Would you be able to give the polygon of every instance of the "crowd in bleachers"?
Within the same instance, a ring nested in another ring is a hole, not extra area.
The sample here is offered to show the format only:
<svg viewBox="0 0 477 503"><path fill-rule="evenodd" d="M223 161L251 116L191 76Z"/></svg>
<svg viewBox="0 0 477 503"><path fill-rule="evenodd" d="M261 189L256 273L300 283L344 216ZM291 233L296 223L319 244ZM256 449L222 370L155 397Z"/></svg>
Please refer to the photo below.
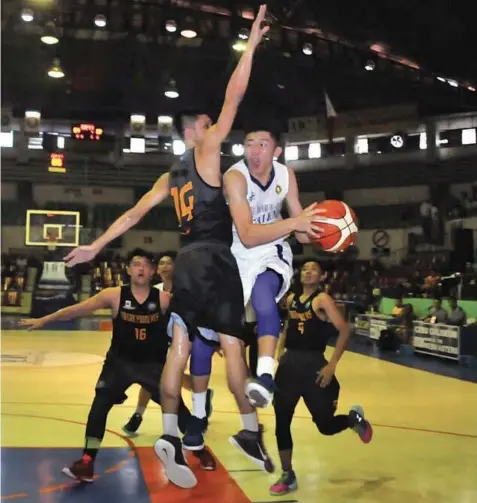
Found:
<svg viewBox="0 0 477 503"><path fill-rule="evenodd" d="M2 254L1 261L1 305L6 306L21 306L22 297L26 284L28 259L24 256L9 256Z"/></svg>
<svg viewBox="0 0 477 503"><path fill-rule="evenodd" d="M386 267L378 260L371 261L339 259L323 262L325 273L322 288L337 300L353 302L367 309L371 307L377 310L381 296L397 298L402 297L421 297L425 298L452 297L477 300L477 275L471 264L467 264L464 274L453 277L445 255L427 257L424 255L420 258L407 258L399 265ZM74 279L86 274L91 274L90 293L94 294L106 287L120 286L127 282L127 265L124 256L110 254L98 257L92 264L84 264L73 274L70 270L71 280L79 286L80 282ZM27 265L40 266L38 259L28 259L24 256L12 256L2 255L2 305L20 305L26 281ZM159 270L153 281L160 282ZM158 263L162 254L157 254ZM167 255L175 255L172 251Z"/></svg>

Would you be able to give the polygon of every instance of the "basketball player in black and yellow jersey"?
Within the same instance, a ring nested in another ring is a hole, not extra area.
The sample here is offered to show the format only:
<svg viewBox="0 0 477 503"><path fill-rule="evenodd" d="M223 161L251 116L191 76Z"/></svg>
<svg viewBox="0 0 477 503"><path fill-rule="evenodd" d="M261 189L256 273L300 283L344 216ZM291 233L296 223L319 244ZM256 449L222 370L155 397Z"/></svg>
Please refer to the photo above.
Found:
<svg viewBox="0 0 477 503"><path fill-rule="evenodd" d="M71 477L84 482L92 482L94 477L94 462L104 435L108 414L114 405L123 403L127 397L125 392L134 383L139 384L149 392L156 403L160 404L159 384L168 349L167 322L166 311L169 305L170 295L151 286L151 280L154 274L154 265L152 257L148 252L136 248L128 257L128 271L130 275L130 284L122 287L107 288L89 299L41 318L20 320L19 325L30 329L39 329L49 323L69 320L88 315L99 309L111 309L113 321L113 330L111 344L95 388L95 395L88 418L83 456L69 467L64 468L63 472ZM181 399L179 409L179 427L183 432L191 415Z"/></svg>
<svg viewBox="0 0 477 503"><path fill-rule="evenodd" d="M193 406L192 415L199 417L203 417L209 419L212 413L212 402L214 393L212 389L207 389L208 384L208 380L201 377L198 378L205 382L205 390L198 393L194 393L193 387L197 388L197 376L194 380L192 375L184 374L182 383L182 387L187 390L193 392ZM162 281L153 286L161 291L170 293L172 290L172 280L174 269L175 252L165 252L160 255L157 268L157 273ZM128 421L122 428L125 433L129 436L135 436L143 420L143 416L151 398L150 393L145 389L141 387L138 397L137 407L135 411ZM201 361L203 354L195 355L191 358L190 367L192 373L197 367L197 355ZM201 463L207 461L205 457L201 457ZM205 355L206 364L210 359ZM213 461L212 457L208 461ZM199 411L193 410L199 408ZM214 469L209 466L209 469ZM207 468L201 465L203 468Z"/></svg>
<svg viewBox="0 0 477 503"><path fill-rule="evenodd" d="M277 391L274 396L274 403L276 423L276 436L283 473L279 480L270 487L270 494L279 496L297 489L297 481L292 465L292 453L293 445L290 427L298 400L303 399L319 431L324 435L333 435L350 428L356 432L364 443L370 442L372 437L372 427L366 419L360 406L353 407L347 415L335 415L339 394L340 386L335 375L337 365L345 349L349 336L349 327L332 298L320 290L321 269L317 261L306 261L301 270L301 282L303 289L301 294L292 294L287 298L288 310L287 326L283 336L285 352L281 358L276 375ZM329 362L325 358L324 354L329 338L338 333L335 349Z"/></svg>
<svg viewBox="0 0 477 503"><path fill-rule="evenodd" d="M184 139L187 150L167 174L160 177L152 189L132 208L124 214L101 236L91 245L78 247L65 257L66 265L70 266L91 260L105 245L138 223L148 211L171 195L173 199L181 231L181 248L176 259L171 301L172 343L161 380L161 390L164 434L154 445L156 453L164 463L166 475L172 483L184 488L195 487L197 479L184 458L181 441L178 436L178 416L182 378L190 353L193 339L201 328L218 333L221 346L226 362L228 386L234 395L241 414L243 430L233 437L240 440L240 449L264 470L273 471L273 466L264 448L256 412L244 395L248 371L244 357L243 331L244 303L241 280L236 262L230 250L232 242L232 220L223 190L221 167L221 145L231 131L239 106L248 86L254 54L263 36L269 29L265 24L266 6L262 5L251 28L247 45L227 86L224 103L217 121L214 125L207 114L195 112L180 114L175 121L176 130ZM313 228L313 215L304 214L303 224ZM248 231L253 232L262 225L252 226Z"/></svg>

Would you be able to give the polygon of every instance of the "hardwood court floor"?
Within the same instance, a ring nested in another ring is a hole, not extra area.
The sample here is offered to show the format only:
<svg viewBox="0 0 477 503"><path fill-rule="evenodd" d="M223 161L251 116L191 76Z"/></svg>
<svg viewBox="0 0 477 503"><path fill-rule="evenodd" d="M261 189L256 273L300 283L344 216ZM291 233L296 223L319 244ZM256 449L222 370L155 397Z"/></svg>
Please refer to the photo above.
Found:
<svg viewBox="0 0 477 503"><path fill-rule="evenodd" d="M4 331L2 335L1 412L2 477L1 500L23 503L102 503L193 502L236 503L282 501L306 503L473 503L477 501L477 384L409 368L352 352L345 353L337 373L341 386L339 410L345 412L355 403L361 404L374 426L374 441L368 445L363 445L352 431L325 438L317 432L303 404L299 404L293 426L295 446L295 466L300 486L298 491L281 498L269 496L268 487L280 474L267 475L261 472L228 443L228 437L240 428L239 417L225 383L223 361L216 356L211 387L215 389L214 409L207 440L219 462L218 472L202 473L194 463L200 484L192 490L181 490L167 484L162 473L162 467L150 448L161 431L161 410L154 404L148 409L138 437L125 439L121 427L134 410L138 388L130 388L128 402L113 409L109 418L104 444L97 461L98 478L93 485L77 485L61 474L61 468L79 457L83 443L84 429L95 384L109 341L109 334L101 332L21 331ZM273 409L261 412L267 446L278 465L278 457L275 443ZM186 402L190 404L190 395L184 391Z"/></svg>

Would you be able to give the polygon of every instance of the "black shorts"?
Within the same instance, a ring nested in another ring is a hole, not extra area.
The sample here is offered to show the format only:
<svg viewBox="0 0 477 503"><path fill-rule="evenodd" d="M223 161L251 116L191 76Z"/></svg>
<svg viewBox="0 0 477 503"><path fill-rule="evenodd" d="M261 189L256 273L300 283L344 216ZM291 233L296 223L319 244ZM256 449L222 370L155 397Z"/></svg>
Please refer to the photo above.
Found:
<svg viewBox="0 0 477 503"><path fill-rule="evenodd" d="M207 328L217 332L239 338L243 338L243 327L245 315L243 291L238 266L229 246L219 243L195 243L185 247L179 251L175 264L170 312L180 316L187 326L191 339L199 327Z"/></svg>
<svg viewBox="0 0 477 503"><path fill-rule="evenodd" d="M294 410L300 398L304 399L305 404L313 417L327 413L331 415L336 411L340 387L335 375L327 387L323 388L316 384L318 373L328 362L321 352L315 351L287 350L281 359L276 374L275 381L277 389L274 395L274 406L277 412L281 410L288 411Z"/></svg>
<svg viewBox="0 0 477 503"><path fill-rule="evenodd" d="M127 361L116 356L110 352L106 356L102 370L96 385L96 393L107 393L109 398L116 404L121 404L127 399L126 390L133 384L138 384L147 391L151 393L151 397L156 403L160 403L159 386L164 363L142 363Z"/></svg>

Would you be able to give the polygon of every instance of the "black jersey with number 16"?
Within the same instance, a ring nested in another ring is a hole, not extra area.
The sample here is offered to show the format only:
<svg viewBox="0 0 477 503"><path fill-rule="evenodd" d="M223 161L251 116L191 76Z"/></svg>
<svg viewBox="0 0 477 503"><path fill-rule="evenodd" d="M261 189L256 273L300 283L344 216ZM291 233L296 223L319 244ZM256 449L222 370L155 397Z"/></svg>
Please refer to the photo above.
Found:
<svg viewBox="0 0 477 503"><path fill-rule="evenodd" d="M222 185L218 187L209 185L202 179L197 170L195 160L195 149L189 149L183 155L179 161L172 166L169 175L169 185L181 231L181 245L204 241L218 241L230 246L232 242L232 221L228 206L225 199Z"/></svg>
<svg viewBox="0 0 477 503"><path fill-rule="evenodd" d="M120 302L117 316L113 320L113 331L110 352L119 358L128 361L142 363L165 362L168 348L167 321L166 316L162 314L160 302L160 290L151 287L149 295L143 303L139 303L134 296L129 285L121 286Z"/></svg>

